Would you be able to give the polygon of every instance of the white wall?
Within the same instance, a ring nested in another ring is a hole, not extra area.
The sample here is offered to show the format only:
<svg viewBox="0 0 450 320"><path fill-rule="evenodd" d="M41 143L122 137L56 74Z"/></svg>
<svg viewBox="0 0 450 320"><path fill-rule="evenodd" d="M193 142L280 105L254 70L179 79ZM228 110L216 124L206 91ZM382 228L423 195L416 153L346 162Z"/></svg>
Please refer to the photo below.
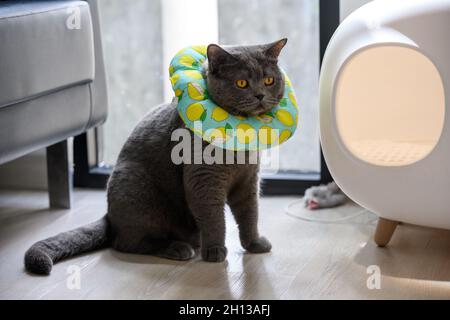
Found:
<svg viewBox="0 0 450 320"><path fill-rule="evenodd" d="M164 98L165 102L171 102L173 93L168 76L168 70L170 62L174 55L181 49L190 45L200 45L218 42L218 7L217 0L164 0L162 3L162 28L163 50L163 64Z"/></svg>
<svg viewBox="0 0 450 320"><path fill-rule="evenodd" d="M352 12L363 5L369 2L371 2L371 0L341 0L340 3L340 13L341 21L346 17Z"/></svg>
<svg viewBox="0 0 450 320"><path fill-rule="evenodd" d="M0 188L11 188L16 189L20 188L31 189L47 189L47 177L46 160L45 149L43 149L2 165L0 165Z"/></svg>

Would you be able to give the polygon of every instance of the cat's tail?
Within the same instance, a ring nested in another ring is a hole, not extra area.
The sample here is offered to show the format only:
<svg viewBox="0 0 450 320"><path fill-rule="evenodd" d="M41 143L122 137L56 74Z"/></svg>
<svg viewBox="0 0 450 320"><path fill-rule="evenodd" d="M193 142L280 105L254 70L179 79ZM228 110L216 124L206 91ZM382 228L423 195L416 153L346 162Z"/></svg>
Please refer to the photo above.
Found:
<svg viewBox="0 0 450 320"><path fill-rule="evenodd" d="M31 246L25 254L24 263L27 270L32 273L49 275L51 271L53 264L63 259L79 254L101 248L107 247L109 242L109 228L106 216L101 219L93 223L73 230L61 233L53 237L37 242Z"/></svg>

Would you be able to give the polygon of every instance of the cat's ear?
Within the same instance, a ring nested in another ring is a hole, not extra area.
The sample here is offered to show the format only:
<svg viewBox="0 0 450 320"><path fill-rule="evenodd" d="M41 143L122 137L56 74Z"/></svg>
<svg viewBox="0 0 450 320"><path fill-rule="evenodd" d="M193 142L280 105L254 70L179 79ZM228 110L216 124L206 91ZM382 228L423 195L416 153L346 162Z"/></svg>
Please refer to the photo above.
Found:
<svg viewBox="0 0 450 320"><path fill-rule="evenodd" d="M286 44L288 39L287 38L283 38L283 39L277 41L266 45L263 47L264 53L267 57L272 59L277 60L279 55Z"/></svg>
<svg viewBox="0 0 450 320"><path fill-rule="evenodd" d="M222 65L232 64L238 61L237 60L237 59L232 55L218 45L214 44L210 44L207 48L208 66L208 67L211 72L215 72Z"/></svg>

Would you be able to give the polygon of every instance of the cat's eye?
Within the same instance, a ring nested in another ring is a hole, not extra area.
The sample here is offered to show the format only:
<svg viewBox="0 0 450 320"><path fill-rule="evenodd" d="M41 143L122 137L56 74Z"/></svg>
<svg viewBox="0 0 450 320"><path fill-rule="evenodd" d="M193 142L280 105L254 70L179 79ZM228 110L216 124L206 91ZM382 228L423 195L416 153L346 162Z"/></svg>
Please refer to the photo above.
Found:
<svg viewBox="0 0 450 320"><path fill-rule="evenodd" d="M264 84L267 86L269 86L273 84L274 82L274 78L272 77L265 77L264 80Z"/></svg>
<svg viewBox="0 0 450 320"><path fill-rule="evenodd" d="M239 79L241 80L237 80L236 83L237 87L241 88L242 89L247 87L248 85L248 81L246 80Z"/></svg>

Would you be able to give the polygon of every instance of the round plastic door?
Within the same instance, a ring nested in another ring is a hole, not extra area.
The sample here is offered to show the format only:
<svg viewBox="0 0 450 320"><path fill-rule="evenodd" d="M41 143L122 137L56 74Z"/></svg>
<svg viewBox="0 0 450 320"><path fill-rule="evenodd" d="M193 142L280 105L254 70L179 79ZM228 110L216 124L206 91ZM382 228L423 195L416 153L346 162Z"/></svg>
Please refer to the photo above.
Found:
<svg viewBox="0 0 450 320"><path fill-rule="evenodd" d="M349 151L358 158L371 164L383 166L401 166L411 164L424 158L431 153L438 142L444 126L445 100L443 83L438 71L434 65L425 55L414 49L404 46L380 45L361 50L350 58L339 73L335 99L335 107L337 126L341 139Z"/></svg>

